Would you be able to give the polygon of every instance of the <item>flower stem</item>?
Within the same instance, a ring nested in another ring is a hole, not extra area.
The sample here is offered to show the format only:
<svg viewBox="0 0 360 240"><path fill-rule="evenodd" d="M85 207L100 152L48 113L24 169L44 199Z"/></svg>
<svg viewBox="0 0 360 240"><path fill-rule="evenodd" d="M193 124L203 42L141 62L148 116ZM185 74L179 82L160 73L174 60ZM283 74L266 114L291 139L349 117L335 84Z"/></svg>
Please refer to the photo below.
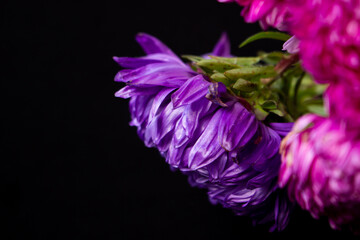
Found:
<svg viewBox="0 0 360 240"><path fill-rule="evenodd" d="M305 75L305 74L304 70L299 77L300 78L297 78L294 89L293 105L294 107L294 114L295 116L293 117L297 118L299 113L298 113L297 109L298 99L298 95L299 89L301 85L301 83Z"/></svg>

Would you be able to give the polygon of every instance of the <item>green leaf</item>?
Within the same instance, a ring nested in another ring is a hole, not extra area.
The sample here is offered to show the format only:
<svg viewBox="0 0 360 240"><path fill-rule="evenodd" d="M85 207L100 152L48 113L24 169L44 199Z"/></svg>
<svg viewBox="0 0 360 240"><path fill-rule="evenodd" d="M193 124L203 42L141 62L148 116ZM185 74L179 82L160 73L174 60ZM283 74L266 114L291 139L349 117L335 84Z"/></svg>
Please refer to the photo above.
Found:
<svg viewBox="0 0 360 240"><path fill-rule="evenodd" d="M256 34L251 36L242 42L239 46L239 48L243 47L248 44L257 40L262 39L272 39L284 41L287 41L291 36L285 33L280 32L276 32L269 31L265 32L260 32Z"/></svg>

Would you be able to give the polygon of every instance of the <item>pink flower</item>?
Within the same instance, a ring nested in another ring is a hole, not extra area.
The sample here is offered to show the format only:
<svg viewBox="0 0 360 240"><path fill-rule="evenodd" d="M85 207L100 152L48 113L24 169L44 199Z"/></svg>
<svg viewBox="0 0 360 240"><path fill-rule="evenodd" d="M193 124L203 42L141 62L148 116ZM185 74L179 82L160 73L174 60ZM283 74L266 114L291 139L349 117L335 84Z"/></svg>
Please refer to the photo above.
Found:
<svg viewBox="0 0 360 240"><path fill-rule="evenodd" d="M291 13L288 21L290 32L296 36L300 42L300 54L304 68L312 74L317 82L321 83L338 82L336 81L347 82L344 84L355 84L359 85L360 79L360 0L354 0L293 0L288 2L288 6Z"/></svg>
<svg viewBox="0 0 360 240"><path fill-rule="evenodd" d="M298 40L299 55L305 70L312 74L316 82L321 83L329 83L329 87L326 94L327 107L330 117L343 124L347 131L355 131L360 136L360 0L287 0L290 15L288 21L290 31Z"/></svg>
<svg viewBox="0 0 360 240"><path fill-rule="evenodd" d="M282 162L279 177L279 182L281 187L287 186L290 199L296 200L301 207L307 210L316 218L323 216L327 216L331 227L337 229L341 227L346 227L351 229L356 232L360 230L360 139L352 132L348 132L344 129L342 124L329 118L325 118L314 115L305 115L296 122L293 129L283 141L281 146Z"/></svg>
<svg viewBox="0 0 360 240"><path fill-rule="evenodd" d="M357 134L357 137L360 137L360 84L357 85L350 85L343 83L331 83L326 92L325 98L328 111L330 116L338 121L343 123L344 127L350 132L350 130L353 134ZM360 78L358 82L360 83Z"/></svg>
<svg viewBox="0 0 360 240"><path fill-rule="evenodd" d="M247 22L253 22L260 21L261 26L265 29L269 27L273 27L285 32L287 28L287 19L289 14L287 5L285 0L217 0L220 2L236 2L240 5L244 7L241 14Z"/></svg>
<svg viewBox="0 0 360 240"><path fill-rule="evenodd" d="M294 36L292 37L286 41L283 45L283 50L285 50L290 53L292 54L300 52L299 51L299 40Z"/></svg>

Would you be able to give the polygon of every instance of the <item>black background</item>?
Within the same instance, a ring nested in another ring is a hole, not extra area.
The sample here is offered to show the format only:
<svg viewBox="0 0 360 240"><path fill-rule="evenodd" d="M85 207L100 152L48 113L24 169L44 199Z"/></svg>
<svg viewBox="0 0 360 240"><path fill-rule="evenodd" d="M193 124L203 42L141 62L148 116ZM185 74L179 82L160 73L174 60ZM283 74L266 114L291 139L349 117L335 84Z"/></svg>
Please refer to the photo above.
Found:
<svg viewBox="0 0 360 240"><path fill-rule="evenodd" d="M12 0L3 3L1 7L1 57L2 61L1 74L2 119L0 176L1 180L1 216L6 222L2 224L1 239L231 239L265 238L288 239L296 237L341 237L347 239L352 238L350 234L331 230L325 219L315 220L306 212L296 209L286 230L280 233L269 233L264 226L253 227L250 220L245 217L234 216L231 211L209 203L205 191L190 187L185 176L171 170L155 149L147 149L136 135L136 130L128 126L130 119L126 100L114 98L114 93L123 85L113 82L113 77L120 68L112 61L112 56L139 56L143 54L133 38L137 32L145 32L155 35L179 54L202 54L210 51L222 32L227 31L232 41L233 53L237 55L255 54L257 49L266 50L280 49L282 43L262 40L242 49L236 47L243 39L261 30L257 24L245 24L239 14L241 8L234 4L219 4L216 0L146 1L103 0L99 1L20 1Z"/></svg>

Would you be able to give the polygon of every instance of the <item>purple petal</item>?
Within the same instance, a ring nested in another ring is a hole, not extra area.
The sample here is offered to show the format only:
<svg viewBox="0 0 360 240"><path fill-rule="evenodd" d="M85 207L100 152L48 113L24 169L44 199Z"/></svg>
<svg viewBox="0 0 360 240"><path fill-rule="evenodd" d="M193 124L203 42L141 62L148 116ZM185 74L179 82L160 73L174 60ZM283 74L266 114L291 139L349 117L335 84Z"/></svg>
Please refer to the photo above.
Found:
<svg viewBox="0 0 360 240"><path fill-rule="evenodd" d="M259 128L258 133L254 137L241 151L237 153L237 160L239 165L244 167L251 166L258 171L264 171L269 165L269 159L278 153L281 139L277 133L272 129L267 127L263 124L259 124Z"/></svg>
<svg viewBox="0 0 360 240"><path fill-rule="evenodd" d="M279 153L277 154L271 158L267 159L266 163L266 167L263 167L263 171L261 172L250 180L248 181L247 186L249 188L258 188L263 186L266 184L270 183L275 179L278 174L281 162Z"/></svg>
<svg viewBox="0 0 360 240"><path fill-rule="evenodd" d="M229 159L228 158L227 153L223 153L217 160L207 166L206 165L207 172L208 170L209 180L212 181L217 181L223 179L223 173L225 170Z"/></svg>
<svg viewBox="0 0 360 240"><path fill-rule="evenodd" d="M289 201L285 193L286 192L280 192L277 197L276 199L275 206L275 226L277 226L277 230L280 231L284 230L285 226L286 227L289 220L289 213L292 208L293 208L294 204Z"/></svg>
<svg viewBox="0 0 360 240"><path fill-rule="evenodd" d="M177 58L176 54L174 54L172 50L171 50L163 43L158 39L150 35L143 33L138 33L136 37L137 42L139 43L145 52L146 54L163 53Z"/></svg>
<svg viewBox="0 0 360 240"><path fill-rule="evenodd" d="M220 145L227 151L232 151L236 148L241 147L248 143L255 133L257 129L258 125L255 115L247 111L240 103L237 103L232 106L228 108L225 108L221 117L219 124L218 137Z"/></svg>
<svg viewBox="0 0 360 240"><path fill-rule="evenodd" d="M198 139L194 145L189 153L188 160L188 166L191 170L195 170L200 168L216 160L224 151L218 142L218 136L217 132L218 126L221 120L222 112L223 109L219 109L213 116L204 132Z"/></svg>
<svg viewBox="0 0 360 240"><path fill-rule="evenodd" d="M189 67L185 67L175 63L170 62L172 63L157 63L149 64L145 66L132 70L124 70L120 71L116 77L117 81L126 82L131 82L151 74L156 74L160 72L164 72L171 73L173 76L177 74L180 76L189 76L189 77L193 76L193 72Z"/></svg>
<svg viewBox="0 0 360 240"><path fill-rule="evenodd" d="M223 57L231 57L231 50L230 41L228 36L224 31L221 36L214 48L211 55L213 55Z"/></svg>
<svg viewBox="0 0 360 240"><path fill-rule="evenodd" d="M197 75L187 80L186 83L181 86L172 96L172 101L175 108L189 104L196 101L201 98L204 98L208 90L207 90L210 83L204 79L202 75Z"/></svg>
<svg viewBox="0 0 360 240"><path fill-rule="evenodd" d="M168 99L171 92L175 90L175 88L164 88L157 93L155 97L149 114L149 123L151 122L154 117L161 113L162 110L166 107L169 102L170 101L166 99Z"/></svg>
<svg viewBox="0 0 360 240"><path fill-rule="evenodd" d="M170 55L164 54L153 54L142 57L135 58L133 57L113 57L114 61L116 61L121 67L126 68L130 68L132 69L142 67L146 65L154 63L167 62L173 62L178 63L182 65L184 65L176 56L176 58Z"/></svg>
<svg viewBox="0 0 360 240"><path fill-rule="evenodd" d="M159 144L162 139L167 134L171 131L173 131L177 122L181 116L183 112L184 109L182 108L173 109L173 106L171 102L170 102L159 115L155 116L152 120L147 127L145 133L146 133L146 139L144 140L151 140L147 138L151 138L152 140L155 144Z"/></svg>
<svg viewBox="0 0 360 240"><path fill-rule="evenodd" d="M173 166L179 167L184 171L188 170L188 159L190 151L197 140L203 133L207 127L210 121L212 116L208 115L202 119L198 124L197 129L196 127L194 132L192 138L187 139L185 132L181 126L182 123L179 120L175 127L175 131L172 143L169 148L167 162ZM187 144L184 144L180 146L175 146L175 142L178 143L180 142L182 138L184 138L188 140Z"/></svg>
<svg viewBox="0 0 360 240"><path fill-rule="evenodd" d="M132 81L127 83L127 84L132 86L143 87L160 86L174 88L178 88L183 85L185 81L189 78L189 74L185 72L177 72L166 71L162 72L158 72L154 73L135 79Z"/></svg>
<svg viewBox="0 0 360 240"><path fill-rule="evenodd" d="M291 130L294 124L295 123L289 122L291 123L270 123L270 127L274 130L281 136L286 136Z"/></svg>
<svg viewBox="0 0 360 240"><path fill-rule="evenodd" d="M185 143L187 139L192 138L195 131L198 125L200 120L206 115L211 114L215 111L217 107L205 98L204 98L185 106L185 109L181 119L179 120L179 124L176 128L174 139L174 143L175 147L179 147Z"/></svg>
<svg viewBox="0 0 360 240"><path fill-rule="evenodd" d="M124 87L115 93L116 98L117 97L124 98L128 98L141 95L151 95L157 92L161 89L161 87L155 86L146 88L142 88L133 86L126 86Z"/></svg>
<svg viewBox="0 0 360 240"><path fill-rule="evenodd" d="M129 102L129 108L131 113L132 119L130 123L130 126L135 126L137 127L137 131L140 138L140 139L144 140L145 128L148 122L148 117L150 109L152 105L153 100L153 96L149 95L139 95L141 96L136 96L131 98ZM152 147L153 145L154 144L150 143L146 145L149 147Z"/></svg>

